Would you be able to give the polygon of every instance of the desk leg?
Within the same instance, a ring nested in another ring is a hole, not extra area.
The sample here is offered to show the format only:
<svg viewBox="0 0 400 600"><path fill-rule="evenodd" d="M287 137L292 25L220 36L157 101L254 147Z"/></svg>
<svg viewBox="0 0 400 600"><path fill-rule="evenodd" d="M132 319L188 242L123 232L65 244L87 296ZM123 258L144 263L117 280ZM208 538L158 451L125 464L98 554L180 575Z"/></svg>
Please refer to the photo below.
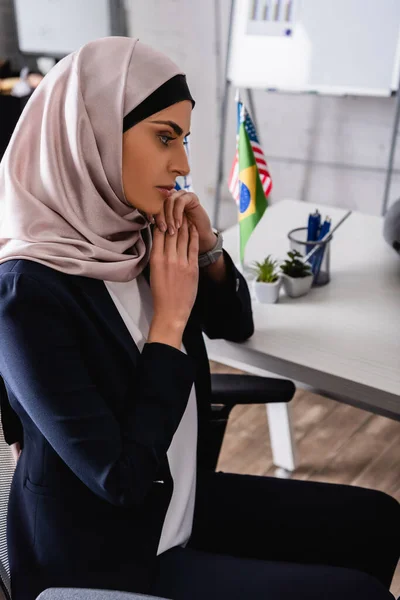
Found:
<svg viewBox="0 0 400 600"><path fill-rule="evenodd" d="M284 477L288 476L287 471L291 472L295 469L297 464L295 443L292 424L291 413L291 406L287 403L268 403L266 407L271 445L274 465L278 468L276 472L277 476Z"/></svg>

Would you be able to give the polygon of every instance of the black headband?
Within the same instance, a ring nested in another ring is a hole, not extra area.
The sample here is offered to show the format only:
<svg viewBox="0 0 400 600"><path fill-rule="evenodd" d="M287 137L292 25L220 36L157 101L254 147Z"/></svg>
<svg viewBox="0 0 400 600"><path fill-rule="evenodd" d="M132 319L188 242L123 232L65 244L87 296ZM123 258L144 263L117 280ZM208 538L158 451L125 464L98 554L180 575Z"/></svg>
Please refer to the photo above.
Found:
<svg viewBox="0 0 400 600"><path fill-rule="evenodd" d="M139 122L160 111L180 101L189 100L194 108L195 103L191 95L184 75L176 75L158 88L150 95L124 117L123 122L123 132L125 132Z"/></svg>

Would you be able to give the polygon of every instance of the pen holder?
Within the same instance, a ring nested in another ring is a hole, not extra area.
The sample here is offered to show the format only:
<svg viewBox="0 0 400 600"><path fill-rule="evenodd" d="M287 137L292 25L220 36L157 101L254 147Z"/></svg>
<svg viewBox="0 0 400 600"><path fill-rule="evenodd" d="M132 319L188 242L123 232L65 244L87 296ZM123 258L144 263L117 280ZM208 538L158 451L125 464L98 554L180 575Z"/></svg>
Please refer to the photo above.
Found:
<svg viewBox="0 0 400 600"><path fill-rule="evenodd" d="M297 228L290 231L288 234L291 249L296 250L304 256L312 249L316 247L318 248L310 259L309 261L314 277L313 282L313 286L321 286L330 282L330 243L332 238L326 241L307 241L308 228Z"/></svg>

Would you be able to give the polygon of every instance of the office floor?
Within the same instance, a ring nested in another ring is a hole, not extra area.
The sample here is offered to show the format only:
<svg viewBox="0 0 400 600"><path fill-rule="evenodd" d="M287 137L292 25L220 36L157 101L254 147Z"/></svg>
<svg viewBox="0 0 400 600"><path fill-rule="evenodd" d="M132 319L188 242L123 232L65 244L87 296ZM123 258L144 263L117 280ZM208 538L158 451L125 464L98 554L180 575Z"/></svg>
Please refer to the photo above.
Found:
<svg viewBox="0 0 400 600"><path fill-rule="evenodd" d="M298 454L298 466L292 475L294 479L312 480L359 485L384 491L400 500L400 423L323 397L298 388L292 403L293 422ZM231 472L273 476L275 474L268 434L266 413L264 405L252 405L248 406L238 406L232 411L225 436L218 466L219 469ZM400 595L400 562L390 589L397 599ZM236 372L235 370L211 361L211 372Z"/></svg>

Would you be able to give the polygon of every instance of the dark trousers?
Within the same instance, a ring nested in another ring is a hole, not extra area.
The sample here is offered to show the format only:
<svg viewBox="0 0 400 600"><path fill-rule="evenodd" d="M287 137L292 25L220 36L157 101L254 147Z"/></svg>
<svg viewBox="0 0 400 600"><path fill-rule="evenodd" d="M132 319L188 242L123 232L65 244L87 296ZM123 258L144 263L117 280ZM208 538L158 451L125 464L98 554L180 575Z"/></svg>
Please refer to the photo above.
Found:
<svg viewBox="0 0 400 600"><path fill-rule="evenodd" d="M394 598L388 591L399 556L400 540L400 506L397 501L381 492L349 486L220 473L211 473L199 479L192 537L185 548L175 548L157 558L157 577L151 592L175 600L232 600L241 599L292 600L297 599L314 600L388 600Z"/></svg>

